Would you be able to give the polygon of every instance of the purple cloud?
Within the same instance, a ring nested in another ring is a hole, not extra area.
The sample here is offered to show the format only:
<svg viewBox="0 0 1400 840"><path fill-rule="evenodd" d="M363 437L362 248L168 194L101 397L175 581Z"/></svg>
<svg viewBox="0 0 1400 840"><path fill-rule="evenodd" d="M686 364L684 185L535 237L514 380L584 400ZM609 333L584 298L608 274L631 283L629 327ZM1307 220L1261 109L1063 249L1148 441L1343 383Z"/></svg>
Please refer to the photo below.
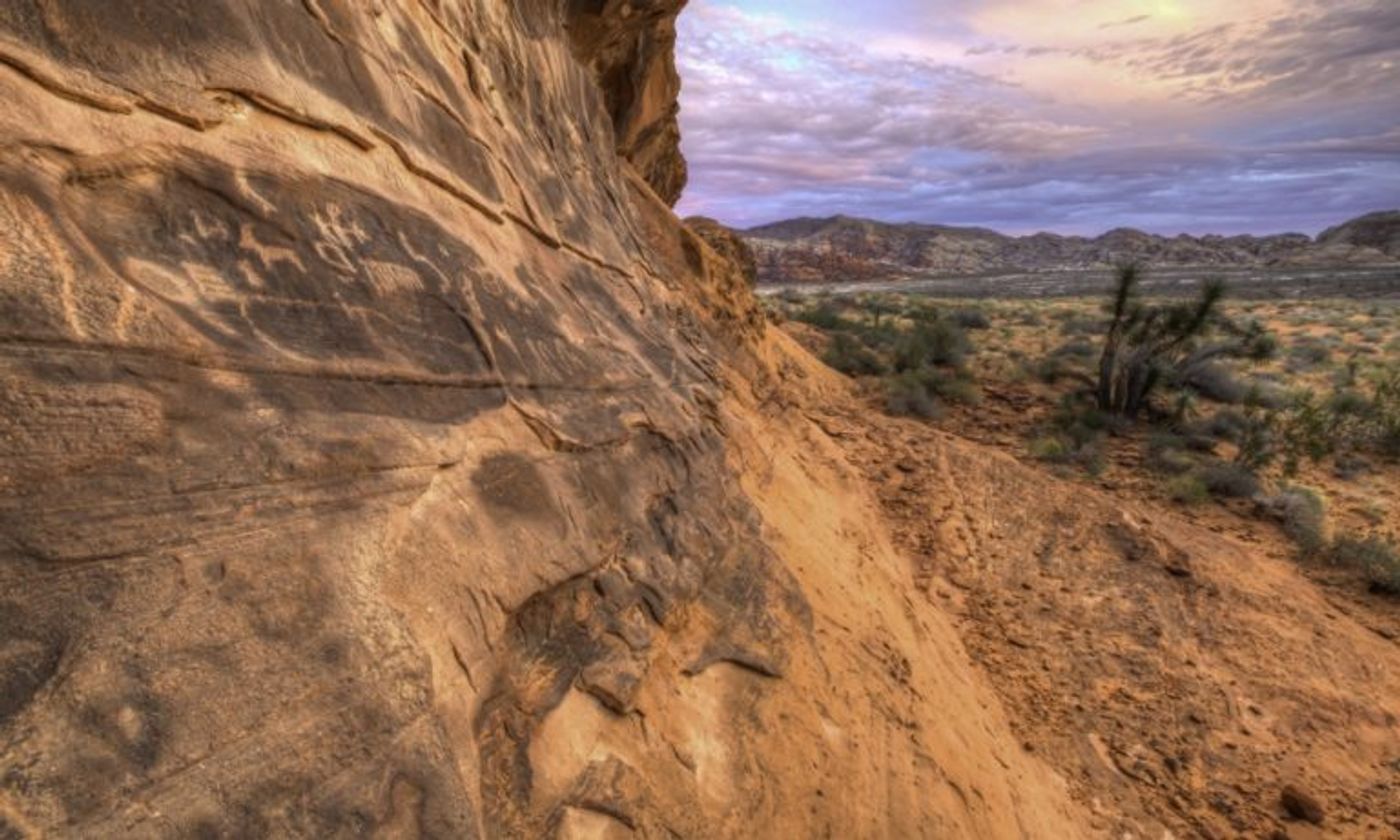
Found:
<svg viewBox="0 0 1400 840"><path fill-rule="evenodd" d="M793 2L777 13L751 14L738 1L696 0L683 19L678 51L683 75L682 125L693 176L681 212L704 213L742 227L789 216L845 213L887 219L982 225L1019 233L1039 229L1083 234L1127 224L1165 233L1315 231L1347 216L1400 202L1400 9L1390 0L1359 2L1273 2L1268 14L1183 28L1147 15L1087 22L1087 36L1067 45L987 38L1008 32L979 29L976 4L958 4L934 33L881 28L879 11L864 26L822 27Z"/></svg>

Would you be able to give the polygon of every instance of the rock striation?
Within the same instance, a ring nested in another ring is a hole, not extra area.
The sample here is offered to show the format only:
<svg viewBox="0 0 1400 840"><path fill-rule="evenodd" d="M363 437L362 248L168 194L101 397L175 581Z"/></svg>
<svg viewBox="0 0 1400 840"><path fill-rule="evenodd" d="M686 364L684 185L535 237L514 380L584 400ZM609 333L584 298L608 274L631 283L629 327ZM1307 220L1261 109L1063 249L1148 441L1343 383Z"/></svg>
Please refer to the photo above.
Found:
<svg viewBox="0 0 1400 840"><path fill-rule="evenodd" d="M1016 238L986 229L917 224L890 224L845 216L793 219L742 231L756 255L760 280L767 283L791 283L874 280L909 272L952 276L990 273L1104 269L1131 259L1158 267L1291 267L1392 264L1400 260L1400 231L1393 212L1361 217L1313 238L1297 233L1268 236L1160 236L1122 227L1093 238L1040 233Z"/></svg>
<svg viewBox="0 0 1400 840"><path fill-rule="evenodd" d="M685 178L675 132L674 18L682 3L467 0L307 0L281 3L51 0L0 5L0 730L0 837L1081 836L1090 824L1053 771L1025 753L944 616L908 596L908 573L840 457L801 406L845 386L763 322L745 272L669 212Z"/></svg>

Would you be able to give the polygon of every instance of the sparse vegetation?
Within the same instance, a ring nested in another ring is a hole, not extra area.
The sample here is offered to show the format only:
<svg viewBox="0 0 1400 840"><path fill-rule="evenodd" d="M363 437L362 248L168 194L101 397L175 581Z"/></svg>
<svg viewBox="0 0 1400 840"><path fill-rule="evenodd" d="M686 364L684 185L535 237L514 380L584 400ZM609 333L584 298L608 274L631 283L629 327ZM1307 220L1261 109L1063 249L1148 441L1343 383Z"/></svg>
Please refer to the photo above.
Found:
<svg viewBox="0 0 1400 840"><path fill-rule="evenodd" d="M822 359L830 366L850 376L878 380L885 408L890 414L933 419L942 416L948 404L976 404L980 394L965 364L973 349L965 329L990 329L991 321L985 310L965 308L949 311L917 301L906 301L878 295L868 295L853 299L821 299L811 303L782 298L784 316L821 330L829 339Z"/></svg>
<svg viewBox="0 0 1400 840"><path fill-rule="evenodd" d="M1242 465L1234 463L1216 462L1207 465L1200 470L1199 477L1213 496L1219 498L1251 498L1260 492L1261 486L1259 478L1253 471Z"/></svg>
<svg viewBox="0 0 1400 840"><path fill-rule="evenodd" d="M1338 539L1331 546L1330 559L1333 564L1361 572L1375 591L1390 595L1400 595L1400 552L1393 543L1375 535L1363 537L1345 536Z"/></svg>
<svg viewBox="0 0 1400 840"><path fill-rule="evenodd" d="M1311 488L1299 486L1284 486L1277 494L1261 501L1262 507L1279 521L1284 531L1295 543L1304 557L1315 557L1327 544L1327 509L1325 500L1319 492Z"/></svg>
<svg viewBox="0 0 1400 840"><path fill-rule="evenodd" d="M1378 591L1400 590L1391 540L1400 529L1400 513L1383 489L1400 481L1400 308L1393 304L1294 301L1233 304L1210 286L1193 299L1145 300L1129 282L1124 297L1121 283L1106 314L1091 300L946 303L911 295L769 299L787 319L816 327L826 338L820 347L830 365L857 378L886 412L934 421L972 437L1010 429L1025 442L1017 453L1067 476L1081 475L1190 508L1189 516L1220 515L1201 508L1215 501L1231 514L1275 524L1317 568L1355 569ZM1372 536L1331 538L1332 531Z"/></svg>
<svg viewBox="0 0 1400 840"><path fill-rule="evenodd" d="M1210 500L1211 496L1209 489L1198 475L1191 474L1177 476L1169 481L1166 488L1169 498L1177 502L1190 505L1202 504Z"/></svg>

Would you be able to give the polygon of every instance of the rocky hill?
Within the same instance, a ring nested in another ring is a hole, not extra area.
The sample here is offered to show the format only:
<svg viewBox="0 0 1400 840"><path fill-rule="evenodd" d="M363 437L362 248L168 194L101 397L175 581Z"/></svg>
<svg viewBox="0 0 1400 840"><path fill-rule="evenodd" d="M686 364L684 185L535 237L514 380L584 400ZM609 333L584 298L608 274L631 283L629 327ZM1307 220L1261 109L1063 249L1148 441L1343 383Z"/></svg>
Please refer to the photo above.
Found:
<svg viewBox="0 0 1400 840"><path fill-rule="evenodd" d="M841 385L758 316L745 273L670 214L685 177L675 126L674 19L683 1L437 0L170 3L57 1L0 8L0 729L0 837L493 837L942 836L1081 835L1089 823L1052 768L1026 754L947 620L910 600L907 571L836 452L796 442L815 428L799 410L802 390Z"/></svg>
<svg viewBox="0 0 1400 840"><path fill-rule="evenodd" d="M1296 233L1267 236L1159 236L1123 227L1093 238L1042 233L1016 238L985 229L916 224L891 224L842 216L821 219L801 218L757 227L741 232L756 253L760 282L775 283L817 282L837 278L844 280L882 279L905 273L949 275L1107 268L1130 259L1162 267L1285 267L1400 263L1400 211L1368 215L1327 231L1315 239Z"/></svg>
<svg viewBox="0 0 1400 840"><path fill-rule="evenodd" d="M1323 231L1318 238L1318 244L1328 247L1341 248L1373 249L1400 261L1400 210L1368 214Z"/></svg>

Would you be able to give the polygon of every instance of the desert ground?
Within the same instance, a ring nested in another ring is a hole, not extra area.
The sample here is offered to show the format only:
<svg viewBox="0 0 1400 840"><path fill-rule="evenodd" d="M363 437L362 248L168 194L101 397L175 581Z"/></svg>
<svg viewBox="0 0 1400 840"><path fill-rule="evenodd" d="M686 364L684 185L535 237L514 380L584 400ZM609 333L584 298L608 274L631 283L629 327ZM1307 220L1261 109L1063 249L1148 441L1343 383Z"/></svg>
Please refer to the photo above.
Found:
<svg viewBox="0 0 1400 840"><path fill-rule="evenodd" d="M1201 382L1168 391L1153 414L1126 423L1099 415L1083 393L1098 361L1106 317L1102 297L977 300L869 292L774 295L766 299L771 318L815 354L853 377L859 406L825 413L818 419L869 479L923 593L952 611L974 659L990 675L1028 750L1049 760L1103 811L1134 814L1137 828L1159 823L1194 836L1390 837L1400 830L1400 749L1386 733L1395 711L1336 692L1334 680L1355 679L1377 691L1396 677L1388 663L1400 638L1400 473L1395 440L1360 432L1362 414L1396 432L1394 384L1400 365L1400 305L1392 301L1226 299L1221 322L1259 325L1267 351L1214 366ZM924 368L899 371L904 339L929 324L936 339ZM1277 794L1278 777L1313 780L1288 791L1334 811L1321 826L1295 818L1305 807ZM1202 535L1218 537L1202 554ZM1334 650L1320 658L1313 642ZM1359 641L1332 647L1350 633Z"/></svg>

